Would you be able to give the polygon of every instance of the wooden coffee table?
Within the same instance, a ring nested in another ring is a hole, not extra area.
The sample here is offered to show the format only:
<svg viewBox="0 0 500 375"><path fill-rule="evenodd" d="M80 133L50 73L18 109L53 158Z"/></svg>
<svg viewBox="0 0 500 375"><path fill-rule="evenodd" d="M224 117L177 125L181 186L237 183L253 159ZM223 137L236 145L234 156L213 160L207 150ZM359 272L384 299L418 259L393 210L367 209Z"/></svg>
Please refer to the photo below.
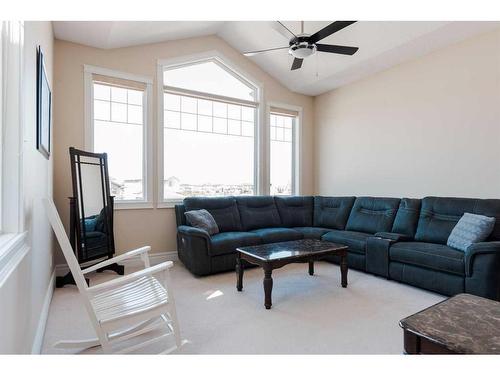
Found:
<svg viewBox="0 0 500 375"><path fill-rule="evenodd" d="M341 280L342 287L347 287L347 274L348 270L347 261L347 246L325 241L310 239L299 240L267 244L237 248L237 262L236 266L237 282L237 290L242 292L243 286L244 263L242 260L262 267L264 271L264 279L263 283L265 295L265 308L270 310L272 303L271 296L273 283L272 274L272 270L279 268L291 263L309 263L309 275L314 275L314 261L320 260L329 255L336 255L340 257Z"/></svg>

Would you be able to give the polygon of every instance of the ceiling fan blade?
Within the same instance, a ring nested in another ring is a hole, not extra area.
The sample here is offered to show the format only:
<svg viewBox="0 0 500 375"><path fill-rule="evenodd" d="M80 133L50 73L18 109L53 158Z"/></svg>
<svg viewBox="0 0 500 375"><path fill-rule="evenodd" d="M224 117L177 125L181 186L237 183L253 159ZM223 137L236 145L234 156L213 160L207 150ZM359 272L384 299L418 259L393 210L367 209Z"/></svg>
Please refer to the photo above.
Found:
<svg viewBox="0 0 500 375"><path fill-rule="evenodd" d="M295 33L294 33L280 21L270 21L270 26L276 31L286 38L288 41L293 38L297 37Z"/></svg>
<svg viewBox="0 0 500 375"><path fill-rule="evenodd" d="M303 61L303 59L298 58L294 58L291 68L292 72L294 70L300 69L302 65Z"/></svg>
<svg viewBox="0 0 500 375"><path fill-rule="evenodd" d="M333 53L347 55L352 55L357 52L358 48L359 47L355 47L336 45L320 44L316 44L317 50L317 51Z"/></svg>
<svg viewBox="0 0 500 375"><path fill-rule="evenodd" d="M253 51L243 52L243 55L248 56L252 56L259 53L265 52L278 50L285 49L289 49L289 46L285 46L287 47L279 47L266 49Z"/></svg>
<svg viewBox="0 0 500 375"><path fill-rule="evenodd" d="M311 43L315 43L344 28L356 22L357 21L336 21L313 34L309 37L309 42Z"/></svg>

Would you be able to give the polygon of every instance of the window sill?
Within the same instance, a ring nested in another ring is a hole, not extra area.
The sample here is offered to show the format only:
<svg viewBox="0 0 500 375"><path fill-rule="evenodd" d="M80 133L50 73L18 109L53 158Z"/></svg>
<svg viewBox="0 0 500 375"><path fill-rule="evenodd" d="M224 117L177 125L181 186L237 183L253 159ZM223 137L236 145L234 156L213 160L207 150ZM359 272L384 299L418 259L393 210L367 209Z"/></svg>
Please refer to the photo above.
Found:
<svg viewBox="0 0 500 375"><path fill-rule="evenodd" d="M22 233L18 233L0 234L0 286L17 265L27 252L29 248L27 245L27 231Z"/></svg>
<svg viewBox="0 0 500 375"><path fill-rule="evenodd" d="M157 208L167 208L171 209L175 207L175 205L182 204L183 200L184 199L180 199L176 200L171 200L160 202L158 203Z"/></svg>
<svg viewBox="0 0 500 375"><path fill-rule="evenodd" d="M121 210L140 209L153 209L154 207L152 202L134 201L115 201L114 204L114 209L117 210Z"/></svg>

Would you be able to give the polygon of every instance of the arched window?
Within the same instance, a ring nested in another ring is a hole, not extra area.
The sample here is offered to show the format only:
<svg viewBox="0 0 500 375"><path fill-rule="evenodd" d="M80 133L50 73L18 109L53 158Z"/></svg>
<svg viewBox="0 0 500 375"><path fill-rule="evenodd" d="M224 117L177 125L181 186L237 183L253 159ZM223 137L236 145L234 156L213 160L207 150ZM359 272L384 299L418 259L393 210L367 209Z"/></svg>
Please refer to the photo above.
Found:
<svg viewBox="0 0 500 375"><path fill-rule="evenodd" d="M252 195L257 192L256 160L256 151L259 98L258 87L231 69L219 57L211 57L186 64L160 65L160 79L162 83L163 107L160 114L163 119L163 171L162 183L160 188L164 202L173 202L188 196Z"/></svg>

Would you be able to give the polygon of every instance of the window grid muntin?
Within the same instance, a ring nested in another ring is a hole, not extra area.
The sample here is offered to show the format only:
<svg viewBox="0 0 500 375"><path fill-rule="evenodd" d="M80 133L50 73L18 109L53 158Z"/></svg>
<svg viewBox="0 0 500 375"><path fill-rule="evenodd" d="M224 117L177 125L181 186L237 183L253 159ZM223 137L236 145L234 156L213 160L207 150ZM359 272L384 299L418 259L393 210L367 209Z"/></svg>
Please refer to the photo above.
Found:
<svg viewBox="0 0 500 375"><path fill-rule="evenodd" d="M290 116L286 116L278 114L271 113L270 130L270 140L280 142L293 143L293 130L294 118ZM280 117L284 119L287 118L291 119L290 124L285 124L285 122L283 126L278 125L277 121ZM277 137L278 129L282 131L282 137ZM287 130L289 133L289 140L287 140L285 136Z"/></svg>
<svg viewBox="0 0 500 375"><path fill-rule="evenodd" d="M291 156L291 166L290 183L287 190L281 191L273 191L273 188L278 190L278 186L272 186L272 170L270 170L269 183L270 193L276 195L290 195L297 194L296 169L297 166L295 158L297 145L296 146L297 139L296 132L295 134L299 114L293 115L286 113L276 112L270 111L269 124L269 136L270 148L274 144L289 144L291 151L290 158ZM276 130L280 128L283 132L283 139L279 139L276 136ZM285 137L285 131L290 131L289 140L284 139ZM281 118L283 126L277 120ZM274 137L273 134L273 129L274 131ZM270 163L272 162L270 158Z"/></svg>
<svg viewBox="0 0 500 375"><path fill-rule="evenodd" d="M147 185L148 187L146 162L147 158L146 151L147 147L146 126L146 110L147 110L145 101L146 93L146 89L141 89L133 87L125 87L101 82L97 80L91 81L92 87L92 93L94 93L95 87L96 85L109 88L109 100L95 98L95 94L92 94L91 100L93 104L91 114L93 134L92 137L92 150L94 150L95 144L95 127L98 122L100 126L112 126L117 125L137 127L143 127L141 147L143 161L142 159L141 175L140 179L142 187L141 192L142 197L134 199L128 198L121 199L117 196L114 201L121 202L144 202L148 196ZM125 111L127 122L112 120L112 103L126 105L127 107ZM109 103L109 119L100 119L95 116L95 101ZM129 106L141 108L141 122L129 122ZM113 100L113 88L117 88L126 90L126 101ZM129 96L130 91L135 91L140 93L141 100L141 104L130 103ZM110 179L112 176L110 173Z"/></svg>
<svg viewBox="0 0 500 375"><path fill-rule="evenodd" d="M255 126L256 112L255 108L249 107L243 104L225 103L216 100L212 100L204 98L194 98L180 94L176 94L169 92L164 92L164 128L175 130L207 133L230 136L237 136L241 137L254 138L255 134ZM183 128L182 125L182 114L187 114L196 116L196 130ZM193 100L196 100L196 113L187 111L183 111L182 104L182 97L187 97ZM179 98L179 111L172 109L167 109L165 95ZM168 113L179 113L179 127L167 126L166 119ZM199 117L211 117L211 131L201 130L199 128ZM211 116L199 113L199 101L211 102ZM224 105L226 117L218 116L214 115L214 103L218 103ZM214 119L224 120L226 123L225 132L219 132L214 129ZM243 120L243 107L249 108L253 108L253 121ZM239 122L238 134L230 133L230 121L234 121ZM238 107L239 111L239 119L230 116L229 106ZM245 124L252 127L252 131L247 135L243 135L243 127Z"/></svg>
<svg viewBox="0 0 500 375"><path fill-rule="evenodd" d="M132 88L128 88L106 84L104 84L98 81L93 82L94 88L96 85L109 88L109 100L97 98L93 97L93 102L109 103L109 119L97 118L95 114L95 110L94 108L93 118L94 120L103 121L120 124L137 125L144 126L144 104L138 104L130 103L129 96L129 91L136 91L141 93L142 98L144 98L144 90ZM117 104L124 104L128 107L125 112L126 114L126 122L120 121L112 120L112 103ZM129 106L141 108L143 115L140 123L134 122L129 122ZM125 102L121 101L113 100L113 88L118 88L126 90L126 96L127 98Z"/></svg>

